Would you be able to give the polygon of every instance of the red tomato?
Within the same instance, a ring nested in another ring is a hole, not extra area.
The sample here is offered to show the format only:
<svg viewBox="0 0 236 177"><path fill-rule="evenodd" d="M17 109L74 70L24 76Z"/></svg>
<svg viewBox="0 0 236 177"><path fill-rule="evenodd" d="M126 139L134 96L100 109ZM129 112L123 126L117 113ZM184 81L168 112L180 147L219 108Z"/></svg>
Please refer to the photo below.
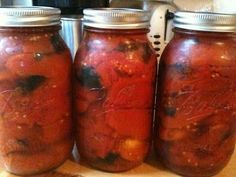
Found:
<svg viewBox="0 0 236 177"><path fill-rule="evenodd" d="M151 129L152 121L151 116L152 112L150 110L130 109L124 109L122 110L112 110L106 113L106 117L105 122L119 134L119 135L126 136L140 140L144 140L149 138Z"/></svg>
<svg viewBox="0 0 236 177"><path fill-rule="evenodd" d="M114 107L115 109L130 108L151 108L153 100L149 98L153 97L154 88L150 86L151 84L144 79L139 79L133 80L127 79L123 79L118 82L114 84L110 90L108 90L106 101L105 100L104 107L106 108L110 108Z"/></svg>
<svg viewBox="0 0 236 177"><path fill-rule="evenodd" d="M97 114L89 113L88 116L93 116L91 117L87 117L87 116L78 118L80 119L77 125L78 129L77 130L78 137L77 138L81 141L77 141L79 150L80 150L81 154L89 157L95 159L99 157L104 158L107 154L111 152L114 147L115 140L113 137L113 133L112 129L108 127L109 126L104 123L104 118L101 114Z"/></svg>
<svg viewBox="0 0 236 177"><path fill-rule="evenodd" d="M148 151L149 146L147 142L133 139L126 139L122 141L119 144L118 148L118 152L122 158L128 160L128 161L141 162L143 161Z"/></svg>
<svg viewBox="0 0 236 177"><path fill-rule="evenodd" d="M11 72L20 76L37 75L44 75L48 77L56 78L59 80L65 77L65 73L68 73L68 70L70 70L70 65L68 65L69 60L65 60L71 55L67 53L63 55L56 54L52 55L49 55L42 53L42 57L43 58L38 61L37 60L33 54L26 54L22 54L14 55L9 57L5 65L7 69ZM61 72L64 71L66 72Z"/></svg>

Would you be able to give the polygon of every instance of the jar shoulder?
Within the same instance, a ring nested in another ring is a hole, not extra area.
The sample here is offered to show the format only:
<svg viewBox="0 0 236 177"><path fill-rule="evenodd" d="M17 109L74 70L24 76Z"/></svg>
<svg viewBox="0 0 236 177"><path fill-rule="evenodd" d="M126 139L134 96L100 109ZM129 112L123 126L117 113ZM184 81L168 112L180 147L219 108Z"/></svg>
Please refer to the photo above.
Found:
<svg viewBox="0 0 236 177"><path fill-rule="evenodd" d="M234 36L230 37L225 37L223 36L212 38L212 36L200 36L188 35L186 36L175 36L167 46L164 51L161 60L165 60L165 63L170 63L183 62L187 60L196 61L205 61L202 63L205 63L214 61L229 62L227 61L236 62L235 57L236 59L236 50L235 52L236 45ZM222 58L228 60L221 60Z"/></svg>

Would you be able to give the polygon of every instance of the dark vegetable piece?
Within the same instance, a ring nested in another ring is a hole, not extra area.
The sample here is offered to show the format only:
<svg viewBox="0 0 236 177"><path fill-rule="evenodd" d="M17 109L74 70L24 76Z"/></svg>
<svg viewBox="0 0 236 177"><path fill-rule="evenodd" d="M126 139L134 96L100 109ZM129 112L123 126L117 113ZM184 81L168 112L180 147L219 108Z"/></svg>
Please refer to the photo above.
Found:
<svg viewBox="0 0 236 177"><path fill-rule="evenodd" d="M204 123L200 123L196 128L196 130L195 135L200 136L201 136L207 133L208 131L209 133L209 123L208 123L202 122Z"/></svg>
<svg viewBox="0 0 236 177"><path fill-rule="evenodd" d="M19 88L24 92L22 93L26 94L33 91L34 90L38 88L41 84L45 82L46 78L45 76L37 75L33 75L23 78L21 78L18 80L16 82L17 87L21 87Z"/></svg>
<svg viewBox="0 0 236 177"><path fill-rule="evenodd" d="M142 44L144 45L143 48L143 53L142 57L144 62L147 63L148 63L151 58L151 56L153 53L151 49L152 48L150 48L148 43L144 43L146 44Z"/></svg>
<svg viewBox="0 0 236 177"><path fill-rule="evenodd" d="M230 138L234 135L232 131L227 131L222 133L222 137L220 142L221 143L219 144L224 143L224 141L228 140Z"/></svg>
<svg viewBox="0 0 236 177"><path fill-rule="evenodd" d="M133 51L138 49L140 47L136 44L138 43L132 42L128 42L124 43L120 43L116 49L115 50L122 52L128 52Z"/></svg>
<svg viewBox="0 0 236 177"><path fill-rule="evenodd" d="M165 107L164 110L164 112L167 116L174 117L176 113L176 108L174 107Z"/></svg>
<svg viewBox="0 0 236 177"><path fill-rule="evenodd" d="M17 139L16 141L18 142L16 143L22 146L27 147L29 146L28 140L24 139Z"/></svg>
<svg viewBox="0 0 236 177"><path fill-rule="evenodd" d="M8 144L10 148L11 146L10 150L13 146L14 149L8 151L5 155L8 156L14 154L16 154L25 155L28 150L30 147L29 141L28 140L24 138L25 139L21 138L23 139L15 139L13 143L12 141L10 144Z"/></svg>
<svg viewBox="0 0 236 177"><path fill-rule="evenodd" d="M90 88L102 88L102 86L100 82L100 78L98 74L96 72L94 68L90 66L83 66L80 70L78 74L77 72L77 78L80 83L85 87Z"/></svg>
<svg viewBox="0 0 236 177"><path fill-rule="evenodd" d="M119 156L120 155L113 153L111 153L107 154L108 155L104 158L99 160L102 160L102 162L110 164L114 163L115 161Z"/></svg>
<svg viewBox="0 0 236 177"><path fill-rule="evenodd" d="M66 49L65 44L64 46L61 40L59 33L58 35L54 35L50 38L51 40L52 46L53 44L54 49L57 53L61 53L62 52Z"/></svg>

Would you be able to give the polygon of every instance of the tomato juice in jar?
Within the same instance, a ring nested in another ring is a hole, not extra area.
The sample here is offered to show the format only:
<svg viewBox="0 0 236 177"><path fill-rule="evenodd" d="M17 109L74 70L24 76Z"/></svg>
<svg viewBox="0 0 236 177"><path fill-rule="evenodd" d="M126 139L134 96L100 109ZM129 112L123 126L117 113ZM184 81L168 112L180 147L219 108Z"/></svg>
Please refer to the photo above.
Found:
<svg viewBox="0 0 236 177"><path fill-rule="evenodd" d="M158 100L155 142L155 147L158 155L166 166L175 172L185 176L202 177L215 175L225 167L234 151L236 127L236 58L236 16L210 13L176 12L174 20L174 37L165 50L160 61L160 68L158 86Z"/></svg>
<svg viewBox="0 0 236 177"><path fill-rule="evenodd" d="M76 106L77 132L76 137L78 150L82 160L93 167L101 170L113 172L124 171L132 168L141 164L149 151L152 125L154 89L156 72L156 56L147 39L147 35L149 23L149 16L147 11L126 9L111 9L86 9L84 12L84 37L76 56L74 64L75 70L75 89L76 93L75 100Z"/></svg>
<svg viewBox="0 0 236 177"><path fill-rule="evenodd" d="M71 128L72 124L71 115L71 58L69 50L59 35L60 23L60 10L54 8L34 7L22 8L0 8L0 14L2 19L0 22L0 164L5 170L18 175L29 175L43 172L56 167L63 163L70 155L73 143Z"/></svg>

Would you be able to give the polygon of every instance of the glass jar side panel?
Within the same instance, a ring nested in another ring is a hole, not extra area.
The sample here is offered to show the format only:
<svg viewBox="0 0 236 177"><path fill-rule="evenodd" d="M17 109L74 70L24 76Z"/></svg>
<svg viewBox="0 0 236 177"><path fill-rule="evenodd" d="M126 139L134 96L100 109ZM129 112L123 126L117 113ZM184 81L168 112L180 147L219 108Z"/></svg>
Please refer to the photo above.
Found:
<svg viewBox="0 0 236 177"><path fill-rule="evenodd" d="M39 173L56 167L62 163L70 154L72 146L71 127L71 99L70 94L71 88L70 84L71 70L71 60L69 52L59 35L56 31L48 31L44 30L34 31L31 29L20 31L16 29L1 29L0 34L0 103L1 107L0 114L0 150L1 164L8 171L21 175Z"/></svg>
<svg viewBox="0 0 236 177"><path fill-rule="evenodd" d="M112 32L108 33L87 32L83 42L75 60L76 74L76 101L77 123L77 139L78 149L82 156L87 161L93 166L106 171L124 171L140 164L146 156L149 149L150 137L152 126L152 116L155 78L156 74L156 59L155 55L147 42L146 33L144 32L138 34L115 33Z"/></svg>
<svg viewBox="0 0 236 177"><path fill-rule="evenodd" d="M158 96L157 129L155 146L157 151L164 163L174 171L180 174L190 176L210 176L216 174L227 164L234 149L235 141L236 119L236 107L235 96L236 86L234 79L236 76L236 72L234 68L236 68L235 35L229 36L223 34L203 33L185 34L177 32L173 40L167 48L162 57L160 65L159 79Z"/></svg>

